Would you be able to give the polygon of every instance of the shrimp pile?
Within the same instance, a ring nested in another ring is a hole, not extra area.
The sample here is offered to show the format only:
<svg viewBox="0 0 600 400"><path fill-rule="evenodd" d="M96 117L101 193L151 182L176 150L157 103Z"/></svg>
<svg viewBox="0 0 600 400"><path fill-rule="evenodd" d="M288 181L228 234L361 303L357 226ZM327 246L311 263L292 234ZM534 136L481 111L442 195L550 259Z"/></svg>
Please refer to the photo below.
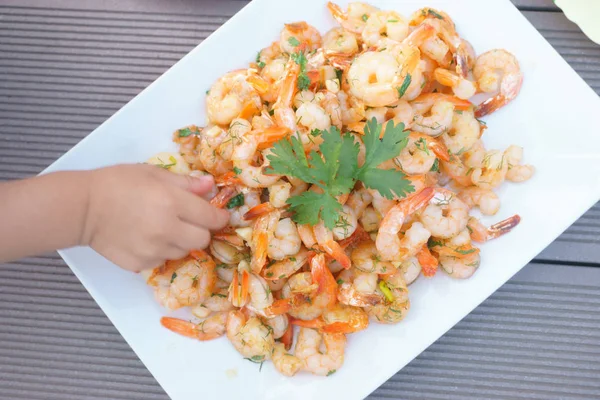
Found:
<svg viewBox="0 0 600 400"><path fill-rule="evenodd" d="M370 323L395 324L401 322L410 310L409 287L420 275L430 279L440 271L455 279L470 278L481 265L479 244L506 234L520 222L518 214L488 227L470 214L475 207L485 216L497 214L501 203L494 189L506 181L523 182L532 177L535 167L523 163L523 149L513 144L506 149L486 149L482 139L487 126L480 118L507 106L519 93L523 77L517 59L506 50L496 49L477 55L469 42L460 36L451 18L442 11L424 7L408 17L361 3L351 3L346 10L330 2L327 7L339 25L323 34L306 22L286 23L278 39L262 50L248 67L229 72L216 81L207 93L207 126L188 126L173 133L180 152L155 155L149 162L179 174L212 175L218 187L210 196L213 205L230 211L229 227L213 234L209 248L193 252L185 259L169 261L146 274L147 283L153 287L159 304L170 310L189 307L195 322L169 317L162 318L162 325L173 332L205 342L225 336L243 357L258 364L271 359L276 370L289 377L302 370L318 375L330 375L343 366L346 335L366 329ZM339 217L333 229L321 221L315 224L299 223L288 200L303 193L321 193L323 189L296 176L274 173L269 164L275 142L294 136L309 158L319 157L323 131L334 128L355 138L358 167L365 162L365 129L368 121L402 123L408 135L403 149L379 167L401 171L415 190L405 195L390 197L358 180L348 193L338 194ZM487 99L477 105L468 100L480 93Z"/></svg>

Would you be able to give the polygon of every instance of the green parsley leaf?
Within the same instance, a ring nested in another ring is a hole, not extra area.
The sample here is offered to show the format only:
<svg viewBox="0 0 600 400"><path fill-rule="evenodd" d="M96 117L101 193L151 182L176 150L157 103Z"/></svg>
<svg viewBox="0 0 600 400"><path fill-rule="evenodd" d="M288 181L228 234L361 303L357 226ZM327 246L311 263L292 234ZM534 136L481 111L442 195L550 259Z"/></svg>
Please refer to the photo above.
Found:
<svg viewBox="0 0 600 400"><path fill-rule="evenodd" d="M435 11L431 9L428 9L428 14L438 19L444 19L444 17Z"/></svg>
<svg viewBox="0 0 600 400"><path fill-rule="evenodd" d="M228 201L225 208L230 209L235 208L244 205L244 196L241 192L239 194L235 196Z"/></svg>
<svg viewBox="0 0 600 400"><path fill-rule="evenodd" d="M335 373L337 371L334 369L329 371L328 370L327 376L329 376Z"/></svg>
<svg viewBox="0 0 600 400"><path fill-rule="evenodd" d="M297 85L299 90L306 90L309 88L310 84L310 79L306 73L302 73L298 76L297 81Z"/></svg>
<svg viewBox="0 0 600 400"><path fill-rule="evenodd" d="M170 283L173 283L174 279L178 278L177 277L177 274L174 272L171 277Z"/></svg>
<svg viewBox="0 0 600 400"><path fill-rule="evenodd" d="M294 37L290 37L288 40L288 42L291 46L296 47L300 45L300 41L296 38Z"/></svg>
<svg viewBox="0 0 600 400"><path fill-rule="evenodd" d="M310 191L307 191L298 196L294 196L288 199L287 203L291 205L290 210L294 212L293 220L299 224L317 225L320 220L324 220L325 226L334 228L339 213L342 209L342 205L338 202L336 198L327 193L322 194Z"/></svg>
<svg viewBox="0 0 600 400"><path fill-rule="evenodd" d="M266 64L265 63L261 61L261 52L263 51L259 51L257 54L256 58L256 62L259 67L260 68L264 68Z"/></svg>
<svg viewBox="0 0 600 400"><path fill-rule="evenodd" d="M402 98L406 92L411 83L412 79L411 75L408 73L407 73L401 86L396 88L398 92L399 98Z"/></svg>
<svg viewBox="0 0 600 400"><path fill-rule="evenodd" d="M235 175L239 175L242 171L240 168L236 167L235 168L234 166L233 171L235 174Z"/></svg>
<svg viewBox="0 0 600 400"><path fill-rule="evenodd" d="M367 14L363 14L361 17L361 19L365 22L368 20L369 16Z"/></svg>
<svg viewBox="0 0 600 400"><path fill-rule="evenodd" d="M306 73L307 58L304 53L301 51L296 53L292 53L290 57L295 62L300 66L300 71L299 75L297 79L297 85L299 90L306 90L310 85L310 79Z"/></svg>
<svg viewBox="0 0 600 400"><path fill-rule="evenodd" d="M433 165L432 166L430 170L432 172L439 172L439 160L436 158Z"/></svg>
<svg viewBox="0 0 600 400"><path fill-rule="evenodd" d="M321 130L317 129L312 129L310 133L311 136L316 137L320 136L322 132Z"/></svg>
<svg viewBox="0 0 600 400"><path fill-rule="evenodd" d="M264 360L264 355L258 355L248 358L243 358L254 363L262 363Z"/></svg>
<svg viewBox="0 0 600 400"><path fill-rule="evenodd" d="M195 134L193 131L188 128L182 128L177 131L179 137L187 137Z"/></svg>

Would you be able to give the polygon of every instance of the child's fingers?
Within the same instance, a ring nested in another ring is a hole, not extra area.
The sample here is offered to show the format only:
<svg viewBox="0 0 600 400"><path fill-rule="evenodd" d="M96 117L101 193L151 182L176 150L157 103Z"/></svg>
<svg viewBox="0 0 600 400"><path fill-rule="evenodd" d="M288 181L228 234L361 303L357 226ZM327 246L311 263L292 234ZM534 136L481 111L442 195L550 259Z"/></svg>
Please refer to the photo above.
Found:
<svg viewBox="0 0 600 400"><path fill-rule="evenodd" d="M198 250L206 248L209 244L211 239L210 232L205 229L182 221L177 227L177 233L175 239L176 239L173 243L185 253L184 256L188 254L192 250Z"/></svg>
<svg viewBox="0 0 600 400"><path fill-rule="evenodd" d="M200 196L209 193L213 188L215 184L214 179L211 175L196 176L175 174L170 172L167 174L162 174L167 181L187 191L195 194Z"/></svg>
<svg viewBox="0 0 600 400"><path fill-rule="evenodd" d="M224 210L218 209L212 206L206 201L188 192L180 191L175 194L178 200L177 208L177 212L180 219L198 227L202 227L213 230L217 230L225 227L229 220L229 213Z"/></svg>

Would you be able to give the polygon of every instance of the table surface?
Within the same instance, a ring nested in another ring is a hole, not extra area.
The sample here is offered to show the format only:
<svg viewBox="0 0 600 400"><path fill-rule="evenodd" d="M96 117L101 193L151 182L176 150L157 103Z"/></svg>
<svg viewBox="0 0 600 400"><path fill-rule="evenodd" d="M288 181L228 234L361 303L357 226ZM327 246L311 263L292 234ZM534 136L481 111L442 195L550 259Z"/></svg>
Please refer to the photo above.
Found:
<svg viewBox="0 0 600 400"><path fill-rule="evenodd" d="M37 174L104 121L247 3L239 0L0 0L0 179L16 179ZM581 399L600 398L600 235L600 203L591 209L524 269L450 331L371 395L372 399L400 398L405 399L552 399ZM166 395L60 257L52 254L2 265L0 275L0 399L167 399ZM513 0L527 18L598 94L600 90L600 47L585 37L577 26L567 20L551 0Z"/></svg>

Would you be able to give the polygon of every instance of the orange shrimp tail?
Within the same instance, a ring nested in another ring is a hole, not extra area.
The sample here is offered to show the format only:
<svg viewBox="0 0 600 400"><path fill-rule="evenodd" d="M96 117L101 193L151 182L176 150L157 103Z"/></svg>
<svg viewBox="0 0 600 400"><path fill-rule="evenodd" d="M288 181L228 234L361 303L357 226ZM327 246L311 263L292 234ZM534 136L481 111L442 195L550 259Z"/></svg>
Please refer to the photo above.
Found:
<svg viewBox="0 0 600 400"><path fill-rule="evenodd" d="M253 74L249 74L246 80L260 95L263 95L269 91L269 86L268 82L258 75Z"/></svg>
<svg viewBox="0 0 600 400"><path fill-rule="evenodd" d="M228 299L234 306L239 307L243 307L247 304L248 300L249 286L249 276L248 272L244 270L240 273L242 274L241 285L240 284L239 273L234 273L232 281L229 288L229 295Z"/></svg>
<svg viewBox="0 0 600 400"><path fill-rule="evenodd" d="M249 210L243 215L243 219L249 221L247 220L252 220L259 217L260 216L267 214L275 210L275 206L274 208L269 202L265 202L253 207Z"/></svg>
<svg viewBox="0 0 600 400"><path fill-rule="evenodd" d="M291 308L291 303L289 299L278 299L280 300L275 300L271 306L266 308L264 312L267 317L272 317L277 315L281 315L287 313Z"/></svg>
<svg viewBox="0 0 600 400"><path fill-rule="evenodd" d="M255 136L258 138L258 150L263 150L272 146L276 142L286 137L291 131L286 127L273 126L260 131L257 131Z"/></svg>
<svg viewBox="0 0 600 400"><path fill-rule="evenodd" d="M244 106L242 110L238 116L238 118L249 120L250 119L255 115L259 114L260 113L260 109L258 108L254 102L249 102L244 105Z"/></svg>
<svg viewBox="0 0 600 400"><path fill-rule="evenodd" d="M290 59L286 65L286 73L284 78L280 87L279 94L275 104L274 105L273 109L291 107L294 95L296 90L297 80L300 71L298 66L295 61Z"/></svg>
<svg viewBox="0 0 600 400"><path fill-rule="evenodd" d="M310 328L315 329L319 329L323 328L325 323L321 317L320 317L310 320L304 320L292 318L290 318L290 324L302 327Z"/></svg>
<svg viewBox="0 0 600 400"><path fill-rule="evenodd" d="M360 224L358 224L353 234L349 237L339 242L340 247L345 250L346 248L355 246L360 243L365 241L370 240L369 234L364 230Z"/></svg>
<svg viewBox="0 0 600 400"><path fill-rule="evenodd" d="M367 313L359 313L361 314L353 315L348 321L342 322L334 322L330 324L325 325L321 330L322 332L327 333L352 333L367 329L369 323L369 319Z"/></svg>
<svg viewBox="0 0 600 400"><path fill-rule="evenodd" d="M208 258L210 258L209 254L203 250L193 250L191 251L190 252L190 256L197 260L204 260Z"/></svg>
<svg viewBox="0 0 600 400"><path fill-rule="evenodd" d="M431 187L425 187L422 191L405 201L408 201L409 208L408 213L411 214L424 206L433 198L435 194L435 190Z"/></svg>
<svg viewBox="0 0 600 400"><path fill-rule="evenodd" d="M268 242L268 234L265 232L254 232L257 236L254 249L252 256L251 265L252 271L256 274L260 274L261 271L266 263L267 258Z"/></svg>
<svg viewBox="0 0 600 400"><path fill-rule="evenodd" d="M489 98L477 106L475 110L475 117L478 118L488 115L494 112L505 105L508 102L505 97L501 95L499 95Z"/></svg>
<svg viewBox="0 0 600 400"><path fill-rule="evenodd" d="M218 333L206 333L199 330L197 325L193 323L188 321L170 317L162 317L161 322L162 326L174 332L186 337L192 338L203 341L212 340L217 338L222 335Z"/></svg>
<svg viewBox="0 0 600 400"><path fill-rule="evenodd" d="M318 254L310 260L311 270L311 275L313 283L317 283L319 288L318 293L325 293L329 294L330 300L329 306L333 305L336 299L337 283L326 263L324 254Z"/></svg>
<svg viewBox="0 0 600 400"><path fill-rule="evenodd" d="M290 350L292 346L293 342L293 327L291 323L288 326L288 327L283 335L280 339L281 343L283 343L285 347L286 350Z"/></svg>
<svg viewBox="0 0 600 400"><path fill-rule="evenodd" d="M456 67L456 72L459 76L463 78L467 78L469 73L468 60L469 56L467 51L462 43L458 45L454 54L454 59Z"/></svg>
<svg viewBox="0 0 600 400"><path fill-rule="evenodd" d="M231 234L216 232L217 233L213 233L212 237L213 239L222 241L227 243L234 247L239 249L243 249L245 247L245 243L243 239L235 234Z"/></svg>
<svg viewBox="0 0 600 400"><path fill-rule="evenodd" d="M219 186L225 186L239 184L241 183L241 181L235 173L234 171L230 171L226 173L219 176L215 177L215 183Z"/></svg>
<svg viewBox="0 0 600 400"><path fill-rule="evenodd" d="M224 208L230 199L237 195L237 189L232 186L224 186L214 198L210 200L210 204L218 208Z"/></svg>
<svg viewBox="0 0 600 400"><path fill-rule="evenodd" d="M349 269L351 266L351 261L349 257L345 253L341 246L337 242L333 241L328 241L320 246L322 249L324 251L341 264L344 269Z"/></svg>
<svg viewBox="0 0 600 400"><path fill-rule="evenodd" d="M439 263L437 258L431 253L427 245L424 245L417 255L417 258L421 266L423 275L426 277L432 277L437 273Z"/></svg>

